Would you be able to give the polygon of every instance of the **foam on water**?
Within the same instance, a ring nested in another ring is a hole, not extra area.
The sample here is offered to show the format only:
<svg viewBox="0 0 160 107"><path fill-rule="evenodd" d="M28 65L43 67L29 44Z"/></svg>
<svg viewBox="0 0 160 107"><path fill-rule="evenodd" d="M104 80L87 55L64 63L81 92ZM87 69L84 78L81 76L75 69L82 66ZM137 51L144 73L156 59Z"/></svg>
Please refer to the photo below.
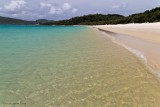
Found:
<svg viewBox="0 0 160 107"><path fill-rule="evenodd" d="M113 41L113 42L119 45L120 45L135 55L139 58L141 58L139 59L143 61L146 66L147 64L147 59L143 52L140 51L136 49L130 47L126 45L120 41L118 41L114 35L110 36L112 35L106 34L105 32L101 32Z"/></svg>
<svg viewBox="0 0 160 107"><path fill-rule="evenodd" d="M145 55L141 52L140 51L129 47L124 44L121 45L126 48L128 50L134 54L143 61L144 61L145 64L147 64L147 59Z"/></svg>

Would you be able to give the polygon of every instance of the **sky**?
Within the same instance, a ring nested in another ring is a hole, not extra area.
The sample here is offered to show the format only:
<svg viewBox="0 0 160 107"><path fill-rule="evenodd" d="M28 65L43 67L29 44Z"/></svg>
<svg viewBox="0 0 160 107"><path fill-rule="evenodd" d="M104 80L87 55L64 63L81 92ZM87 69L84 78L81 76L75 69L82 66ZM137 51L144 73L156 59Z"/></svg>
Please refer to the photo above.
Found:
<svg viewBox="0 0 160 107"><path fill-rule="evenodd" d="M160 0L0 0L0 16L10 17L15 18L27 20L45 19L54 20L58 20L67 19L76 16L99 13L104 14L119 14L127 16L128 15L135 13L144 12L145 10L149 10L156 7L160 7Z"/></svg>

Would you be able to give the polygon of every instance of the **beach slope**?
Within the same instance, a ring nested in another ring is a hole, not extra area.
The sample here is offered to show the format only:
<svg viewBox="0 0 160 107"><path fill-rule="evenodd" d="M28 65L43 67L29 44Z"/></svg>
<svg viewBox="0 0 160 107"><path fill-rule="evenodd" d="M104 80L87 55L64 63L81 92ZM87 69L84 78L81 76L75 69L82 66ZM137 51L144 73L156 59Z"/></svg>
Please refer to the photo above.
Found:
<svg viewBox="0 0 160 107"><path fill-rule="evenodd" d="M157 74L159 77L160 71L160 23L145 23L141 24L127 24L121 25L123 24L115 25L105 25L93 26L101 31L106 33L106 35L110 36L118 43L126 47L130 50L135 53L145 60L146 64L153 70L153 73Z"/></svg>

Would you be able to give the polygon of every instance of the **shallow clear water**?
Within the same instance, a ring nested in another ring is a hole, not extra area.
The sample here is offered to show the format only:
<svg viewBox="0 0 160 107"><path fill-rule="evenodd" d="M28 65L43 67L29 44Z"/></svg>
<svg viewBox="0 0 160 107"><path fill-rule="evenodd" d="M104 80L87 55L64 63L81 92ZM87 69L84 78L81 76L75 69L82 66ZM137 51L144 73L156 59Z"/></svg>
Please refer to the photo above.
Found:
<svg viewBox="0 0 160 107"><path fill-rule="evenodd" d="M152 75L148 71L139 59L122 47L111 42L111 40L97 32L87 27L80 26L76 27L40 26L6 26L0 26L0 107L11 107L9 106L18 107L159 107L160 103L160 82Z"/></svg>

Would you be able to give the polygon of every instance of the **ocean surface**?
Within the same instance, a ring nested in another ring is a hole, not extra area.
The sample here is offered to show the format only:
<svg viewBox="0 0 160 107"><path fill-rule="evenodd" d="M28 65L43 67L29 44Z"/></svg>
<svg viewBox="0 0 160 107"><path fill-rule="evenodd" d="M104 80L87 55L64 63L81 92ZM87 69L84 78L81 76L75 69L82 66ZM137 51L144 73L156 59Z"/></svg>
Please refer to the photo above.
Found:
<svg viewBox="0 0 160 107"><path fill-rule="evenodd" d="M157 78L149 72L141 60L140 60L133 54L124 48L114 43L104 35L88 27L80 26L26 26L4 25L0 25L0 107L160 107L160 84Z"/></svg>

